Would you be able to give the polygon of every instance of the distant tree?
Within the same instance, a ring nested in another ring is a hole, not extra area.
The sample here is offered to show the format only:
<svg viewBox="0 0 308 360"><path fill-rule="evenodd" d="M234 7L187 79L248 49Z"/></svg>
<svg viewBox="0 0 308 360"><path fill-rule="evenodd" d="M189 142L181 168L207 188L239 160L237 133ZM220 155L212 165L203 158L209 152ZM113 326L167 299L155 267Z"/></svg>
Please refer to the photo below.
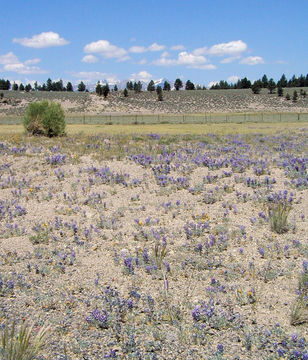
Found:
<svg viewBox="0 0 308 360"><path fill-rule="evenodd" d="M100 81L98 81L96 87L95 91L98 96L102 96L103 92L103 88L101 84L100 85Z"/></svg>
<svg viewBox="0 0 308 360"><path fill-rule="evenodd" d="M1 79L0 80L0 90L9 90L11 86L10 82L9 80Z"/></svg>
<svg viewBox="0 0 308 360"><path fill-rule="evenodd" d="M151 92L155 91L155 85L153 80L151 80L148 85L147 87L147 91Z"/></svg>
<svg viewBox="0 0 308 360"><path fill-rule="evenodd" d="M286 78L285 74L283 74L280 79L277 83L277 87L281 87L283 88L287 87L288 82Z"/></svg>
<svg viewBox="0 0 308 360"><path fill-rule="evenodd" d="M268 86L268 79L266 75L264 74L262 78L262 86L263 88L267 88Z"/></svg>
<svg viewBox="0 0 308 360"><path fill-rule="evenodd" d="M128 81L130 82L127 82L126 87L127 90L133 90L134 89L134 85L133 85L132 81Z"/></svg>
<svg viewBox="0 0 308 360"><path fill-rule="evenodd" d="M278 88L277 95L278 93L278 97L282 97L283 95L283 89L280 85Z"/></svg>
<svg viewBox="0 0 308 360"><path fill-rule="evenodd" d="M102 90L104 98L106 99L110 91L110 89L108 83L102 87Z"/></svg>
<svg viewBox="0 0 308 360"><path fill-rule="evenodd" d="M247 77L244 78L238 81L238 84L241 85L236 88L248 89L251 88L251 81L247 79Z"/></svg>
<svg viewBox="0 0 308 360"><path fill-rule="evenodd" d="M47 87L45 83L44 82L41 88L42 91L47 91Z"/></svg>
<svg viewBox="0 0 308 360"><path fill-rule="evenodd" d="M175 81L174 86L177 91L181 88L183 87L183 83L182 82L178 77Z"/></svg>
<svg viewBox="0 0 308 360"><path fill-rule="evenodd" d="M304 99L306 96L306 91L302 89L300 90L300 94Z"/></svg>
<svg viewBox="0 0 308 360"><path fill-rule="evenodd" d="M67 82L66 89L67 92L73 92L73 87L71 82Z"/></svg>
<svg viewBox="0 0 308 360"><path fill-rule="evenodd" d="M134 82L133 86L133 90L137 93L141 92L142 90L142 85L140 81L137 82L139 83L135 82Z"/></svg>
<svg viewBox="0 0 308 360"><path fill-rule="evenodd" d="M31 84L27 84L25 87L25 91L28 92L30 92L32 88Z"/></svg>
<svg viewBox="0 0 308 360"><path fill-rule="evenodd" d="M259 94L261 90L263 84L262 81L258 80L254 82L251 88L254 94Z"/></svg>
<svg viewBox="0 0 308 360"><path fill-rule="evenodd" d="M189 80L188 79L185 85L185 90L195 90L195 87L193 83Z"/></svg>
<svg viewBox="0 0 308 360"><path fill-rule="evenodd" d="M84 83L83 82L82 80L78 85L78 91L80 92L84 92L86 89L86 87Z"/></svg>
<svg viewBox="0 0 308 360"><path fill-rule="evenodd" d="M115 84L113 89L114 89L115 92L119 91L118 90L118 88L116 84Z"/></svg>
<svg viewBox="0 0 308 360"><path fill-rule="evenodd" d="M294 90L292 100L294 103L297 102L298 98L298 94L296 90Z"/></svg>
<svg viewBox="0 0 308 360"><path fill-rule="evenodd" d="M166 91L170 91L171 89L170 83L166 81L165 81L163 86L163 90Z"/></svg>
<svg viewBox="0 0 308 360"><path fill-rule="evenodd" d="M163 92L161 86L157 86L156 91L158 97L158 101L163 101Z"/></svg>
<svg viewBox="0 0 308 360"><path fill-rule="evenodd" d="M294 74L291 79L289 81L287 86L290 87L299 87L299 81L298 79Z"/></svg>
<svg viewBox="0 0 308 360"><path fill-rule="evenodd" d="M14 82L12 86L12 90L15 91L19 90L18 89L18 85Z"/></svg>
<svg viewBox="0 0 308 360"><path fill-rule="evenodd" d="M34 83L34 90L37 91L38 89L38 84L36 80Z"/></svg>
<svg viewBox="0 0 308 360"><path fill-rule="evenodd" d="M286 95L286 100L290 100L290 96L288 92Z"/></svg>
<svg viewBox="0 0 308 360"><path fill-rule="evenodd" d="M46 82L46 91L52 91L52 81L49 77Z"/></svg>
<svg viewBox="0 0 308 360"><path fill-rule="evenodd" d="M25 89L24 85L21 83L20 83L19 87L19 91L24 91Z"/></svg>
<svg viewBox="0 0 308 360"><path fill-rule="evenodd" d="M204 86L203 85L202 90L206 90L208 89Z"/></svg>
<svg viewBox="0 0 308 360"><path fill-rule="evenodd" d="M276 84L274 80L271 78L268 83L268 89L270 94L273 94L273 92L276 88Z"/></svg>
<svg viewBox="0 0 308 360"><path fill-rule="evenodd" d="M128 91L126 87L123 92L124 97L128 97Z"/></svg>

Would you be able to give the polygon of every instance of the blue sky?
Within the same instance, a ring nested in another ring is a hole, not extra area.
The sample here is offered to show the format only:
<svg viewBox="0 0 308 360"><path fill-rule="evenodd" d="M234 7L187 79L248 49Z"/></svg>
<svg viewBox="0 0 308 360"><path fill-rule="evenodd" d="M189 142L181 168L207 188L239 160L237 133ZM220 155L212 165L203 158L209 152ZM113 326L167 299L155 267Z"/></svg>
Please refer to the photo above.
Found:
<svg viewBox="0 0 308 360"><path fill-rule="evenodd" d="M278 81L283 72L288 78L294 75L307 74L308 44L308 0L112 0L77 0L71 1L13 0L1 2L0 61L0 78L26 83L36 81L43 83L49 77L54 80L61 78L65 81L94 83L98 80L107 79L110 83L127 79L148 81L152 79L166 78L172 80L179 78L204 85L223 79L232 82L245 76L252 80L259 79L264 73Z"/></svg>

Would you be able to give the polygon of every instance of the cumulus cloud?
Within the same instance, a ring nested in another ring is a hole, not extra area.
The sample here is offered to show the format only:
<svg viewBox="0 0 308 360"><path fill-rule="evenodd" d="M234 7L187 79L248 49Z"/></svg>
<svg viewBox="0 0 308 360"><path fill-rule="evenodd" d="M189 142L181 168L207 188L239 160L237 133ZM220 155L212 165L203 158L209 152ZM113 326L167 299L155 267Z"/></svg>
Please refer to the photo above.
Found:
<svg viewBox="0 0 308 360"><path fill-rule="evenodd" d="M214 45L208 49L208 54L216 56L224 56L228 55L231 56L238 55L244 52L248 49L247 44L241 40L236 40L238 41L233 41L226 43L222 43Z"/></svg>
<svg viewBox="0 0 308 360"><path fill-rule="evenodd" d="M208 50L208 48L206 47L200 47L202 48L198 48L192 51L194 52L191 52L195 55L200 56L198 55L203 55L207 54Z"/></svg>
<svg viewBox="0 0 308 360"><path fill-rule="evenodd" d="M233 76L228 77L227 80L229 83L237 83L238 80L240 80L240 77L235 75L231 75Z"/></svg>
<svg viewBox="0 0 308 360"><path fill-rule="evenodd" d="M153 52L160 51L164 50L165 48L165 46L164 45L160 45L156 43L154 43L148 47L148 50Z"/></svg>
<svg viewBox="0 0 308 360"><path fill-rule="evenodd" d="M265 62L263 58L259 56L250 56L246 58L245 58L240 61L241 64L253 65L264 64Z"/></svg>
<svg viewBox="0 0 308 360"><path fill-rule="evenodd" d="M98 40L98 41L87 44L84 48L84 52L89 54L94 53L96 53L107 59L111 58L115 58L119 61L125 61L129 59L130 59L126 50L122 48L112 44L109 41L105 40Z"/></svg>
<svg viewBox="0 0 308 360"><path fill-rule="evenodd" d="M24 62L24 63L20 61L16 55L12 52L8 53L3 55L0 55L0 65L3 65L2 71L17 72L15 73L22 74L43 74L47 72L46 70L43 70L36 66L31 66L31 65L36 64L41 61L38 58L34 59L30 59Z"/></svg>
<svg viewBox="0 0 308 360"><path fill-rule="evenodd" d="M170 50L175 51L181 51L185 50L185 46L183 45L173 45L175 46L171 46L170 49Z"/></svg>
<svg viewBox="0 0 308 360"><path fill-rule="evenodd" d="M143 46L132 46L129 50L129 52L136 53L143 53L147 51L147 48Z"/></svg>
<svg viewBox="0 0 308 360"><path fill-rule="evenodd" d="M94 63L98 62L99 59L96 56L92 55L86 55L82 58L82 62L89 63Z"/></svg>
<svg viewBox="0 0 308 360"><path fill-rule="evenodd" d="M13 42L21 44L22 46L34 48L44 48L57 46L61 46L69 44L69 43L66 39L62 38L61 38L59 34L54 32L42 32L41 34L35 35L34 35L30 38L15 38L14 37Z"/></svg>
<svg viewBox="0 0 308 360"><path fill-rule="evenodd" d="M186 66L191 68L208 69L216 69L215 65L211 64L206 64L208 61L208 59L201 55L197 55L184 51L179 53L177 58L175 59L169 58L165 56L162 56L158 59L153 62L153 64L161 66L177 66L181 65Z"/></svg>
<svg viewBox="0 0 308 360"><path fill-rule="evenodd" d="M131 79L134 80L140 80L146 82L150 81L152 77L152 74L148 73L148 72L144 70L142 71L138 72L140 73L135 73L131 74Z"/></svg>

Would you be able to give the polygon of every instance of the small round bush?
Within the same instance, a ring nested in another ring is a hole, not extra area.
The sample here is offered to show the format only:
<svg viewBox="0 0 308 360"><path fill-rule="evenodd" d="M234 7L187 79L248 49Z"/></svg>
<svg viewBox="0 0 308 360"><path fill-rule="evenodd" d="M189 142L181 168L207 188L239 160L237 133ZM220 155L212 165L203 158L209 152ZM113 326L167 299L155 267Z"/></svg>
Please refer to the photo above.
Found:
<svg viewBox="0 0 308 360"><path fill-rule="evenodd" d="M36 135L44 135L50 137L59 136L64 135L65 129L65 117L63 109L62 110L61 105L53 102L49 102L46 100L42 100L44 101L30 103L27 109L26 114L24 118L24 125L26 130L29 134Z"/></svg>

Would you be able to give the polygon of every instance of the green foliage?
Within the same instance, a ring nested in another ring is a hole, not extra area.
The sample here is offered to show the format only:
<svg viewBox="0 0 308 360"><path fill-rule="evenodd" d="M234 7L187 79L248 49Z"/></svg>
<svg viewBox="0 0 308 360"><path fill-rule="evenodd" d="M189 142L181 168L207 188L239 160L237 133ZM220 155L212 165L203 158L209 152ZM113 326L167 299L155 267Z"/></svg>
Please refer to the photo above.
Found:
<svg viewBox="0 0 308 360"><path fill-rule="evenodd" d="M86 88L85 84L81 81L78 85L78 90L79 92L83 92L87 89Z"/></svg>
<svg viewBox="0 0 308 360"><path fill-rule="evenodd" d="M102 92L105 99L106 99L110 91L109 85L107 84L102 87Z"/></svg>
<svg viewBox="0 0 308 360"><path fill-rule="evenodd" d="M103 94L103 88L101 84L100 85L100 81L99 80L96 86L96 90L95 90L97 95L100 96Z"/></svg>
<svg viewBox="0 0 308 360"><path fill-rule="evenodd" d="M174 86L177 91L181 88L183 87L183 83L182 82L178 77L175 81Z"/></svg>
<svg viewBox="0 0 308 360"><path fill-rule="evenodd" d="M148 85L147 87L147 91L153 92L154 90L155 92L155 85L153 80L151 80Z"/></svg>
<svg viewBox="0 0 308 360"><path fill-rule="evenodd" d="M286 100L290 100L290 96L288 92L286 95Z"/></svg>
<svg viewBox="0 0 308 360"><path fill-rule="evenodd" d="M283 89L280 85L278 88L278 97L282 97L283 95Z"/></svg>
<svg viewBox="0 0 308 360"><path fill-rule="evenodd" d="M272 94L273 94L274 89L275 91L276 85L275 81L271 78L268 83L268 89L271 95Z"/></svg>
<svg viewBox="0 0 308 360"><path fill-rule="evenodd" d="M116 84L114 85L114 89L113 89L116 93L118 90L118 88Z"/></svg>
<svg viewBox="0 0 308 360"><path fill-rule="evenodd" d="M156 92L158 97L158 101L163 101L163 94L161 86L159 86L156 88Z"/></svg>
<svg viewBox="0 0 308 360"><path fill-rule="evenodd" d="M72 92L73 91L73 87L71 82L68 82L66 88L66 89L68 92Z"/></svg>
<svg viewBox="0 0 308 360"><path fill-rule="evenodd" d="M126 87L123 92L124 97L128 97L128 91Z"/></svg>
<svg viewBox="0 0 308 360"><path fill-rule="evenodd" d="M9 80L1 79L0 80L0 90L9 90L11 86L10 82Z"/></svg>
<svg viewBox="0 0 308 360"><path fill-rule="evenodd" d="M29 92L33 89L32 88L31 84L27 84L25 87L25 91L28 92Z"/></svg>
<svg viewBox="0 0 308 360"><path fill-rule="evenodd" d="M13 91L17 91L18 89L18 85L14 82L13 86L12 84L12 89Z"/></svg>
<svg viewBox="0 0 308 360"><path fill-rule="evenodd" d="M140 81L137 82L139 83L135 82L134 82L133 86L133 90L137 93L140 93L142 90L142 85Z"/></svg>
<svg viewBox="0 0 308 360"><path fill-rule="evenodd" d="M51 137L56 136L60 136L64 134L65 128L65 117L64 112L60 105L56 103L45 101L29 103L26 114L24 118L24 125L27 132L33 135L43 135Z"/></svg>
<svg viewBox="0 0 308 360"><path fill-rule="evenodd" d="M127 82L126 87L127 90L133 90L134 89L134 85L133 85L132 81L128 81L130 82Z"/></svg>
<svg viewBox="0 0 308 360"><path fill-rule="evenodd" d="M193 83L189 80L188 79L185 85L185 90L195 90L195 87Z"/></svg>
<svg viewBox="0 0 308 360"><path fill-rule="evenodd" d="M298 94L296 90L294 90L292 100L293 102L297 102L298 98Z"/></svg>
<svg viewBox="0 0 308 360"><path fill-rule="evenodd" d="M25 89L24 85L21 83L19 86L19 91L24 91Z"/></svg>
<svg viewBox="0 0 308 360"><path fill-rule="evenodd" d="M279 203L274 203L269 205L268 207L268 211L269 219L271 230L279 234L285 233L289 230L287 222L287 219L292 207L288 202L277 202Z"/></svg>
<svg viewBox="0 0 308 360"><path fill-rule="evenodd" d="M33 337L32 334L33 325L31 326L23 324L17 332L15 320L12 325L11 329L6 325L1 335L0 351L1 359L6 360L33 360L38 354L40 350L43 345L47 335L49 329L44 327Z"/></svg>
<svg viewBox="0 0 308 360"><path fill-rule="evenodd" d="M166 80L164 83L163 90L166 91L170 91L171 89L170 82L169 84Z"/></svg>
<svg viewBox="0 0 308 360"><path fill-rule="evenodd" d="M264 74L262 78L262 86L263 88L267 88L268 86L268 82L269 84L267 76Z"/></svg>
<svg viewBox="0 0 308 360"><path fill-rule="evenodd" d="M261 90L262 86L262 81L261 83L258 79L258 81L256 81L253 83L252 88L251 88L254 94L259 94Z"/></svg>

